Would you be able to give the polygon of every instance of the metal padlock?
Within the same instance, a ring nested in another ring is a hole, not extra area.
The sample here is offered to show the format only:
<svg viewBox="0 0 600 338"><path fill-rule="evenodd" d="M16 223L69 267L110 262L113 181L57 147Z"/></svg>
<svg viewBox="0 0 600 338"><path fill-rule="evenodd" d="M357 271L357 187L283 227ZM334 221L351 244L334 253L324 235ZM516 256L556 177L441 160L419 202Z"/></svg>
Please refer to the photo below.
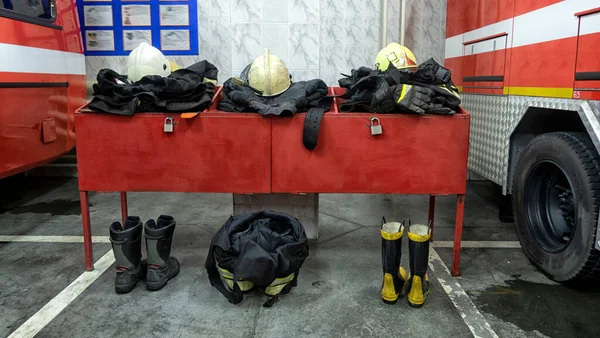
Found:
<svg viewBox="0 0 600 338"><path fill-rule="evenodd" d="M383 133L381 124L380 120L376 117L372 117L370 120L371 124L370 127L371 131L371 135L379 135Z"/></svg>
<svg viewBox="0 0 600 338"><path fill-rule="evenodd" d="M174 123L172 118L170 117L166 117L164 121L164 132L168 132L170 133L174 131Z"/></svg>

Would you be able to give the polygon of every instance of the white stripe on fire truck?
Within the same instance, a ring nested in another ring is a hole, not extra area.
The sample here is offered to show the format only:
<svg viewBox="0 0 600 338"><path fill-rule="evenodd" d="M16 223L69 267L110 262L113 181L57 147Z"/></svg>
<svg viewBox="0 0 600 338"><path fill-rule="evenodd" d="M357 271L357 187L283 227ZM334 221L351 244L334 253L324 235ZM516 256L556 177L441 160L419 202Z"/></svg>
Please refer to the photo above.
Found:
<svg viewBox="0 0 600 338"><path fill-rule="evenodd" d="M474 40L501 33L508 33L507 40L508 48L528 45L578 36L579 18L573 14L593 8L598 7L598 0L567 0L523 14L514 18L514 31L520 33L513 36L513 20L509 19L486 26L461 34L445 39L445 58L450 58L463 56L464 50L463 42ZM600 13L582 17L581 35L596 33L600 33ZM489 51L485 48L472 53L476 54ZM503 49L502 45L497 45L496 50Z"/></svg>
<svg viewBox="0 0 600 338"><path fill-rule="evenodd" d="M45 74L62 74L85 75L85 58L83 54L52 50L11 44L0 43L0 55L2 55L2 61L0 64L0 72L30 73Z"/></svg>

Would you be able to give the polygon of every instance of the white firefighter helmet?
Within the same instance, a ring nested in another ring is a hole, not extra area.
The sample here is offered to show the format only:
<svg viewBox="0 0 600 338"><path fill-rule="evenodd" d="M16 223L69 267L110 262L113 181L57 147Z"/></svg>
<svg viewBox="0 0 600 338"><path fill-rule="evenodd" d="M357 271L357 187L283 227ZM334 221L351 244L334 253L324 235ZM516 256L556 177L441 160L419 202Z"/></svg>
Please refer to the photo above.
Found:
<svg viewBox="0 0 600 338"><path fill-rule="evenodd" d="M270 53L269 49L265 49L264 54L255 59L248 72L248 85L261 93L262 96L273 96L278 95L284 92L290 87L291 83L289 72L285 64L280 58L275 55Z"/></svg>
<svg viewBox="0 0 600 338"><path fill-rule="evenodd" d="M170 63L161 51L145 42L142 42L139 46L132 50L127 59L127 71L128 79L132 82L138 82L143 76L152 75L167 76L171 74Z"/></svg>
<svg viewBox="0 0 600 338"><path fill-rule="evenodd" d="M398 69L417 68L417 62L415 56L410 49L398 43L394 42L389 44L385 47L377 54L376 58L376 62L375 69L380 69L378 70L384 71L389 68L390 63Z"/></svg>

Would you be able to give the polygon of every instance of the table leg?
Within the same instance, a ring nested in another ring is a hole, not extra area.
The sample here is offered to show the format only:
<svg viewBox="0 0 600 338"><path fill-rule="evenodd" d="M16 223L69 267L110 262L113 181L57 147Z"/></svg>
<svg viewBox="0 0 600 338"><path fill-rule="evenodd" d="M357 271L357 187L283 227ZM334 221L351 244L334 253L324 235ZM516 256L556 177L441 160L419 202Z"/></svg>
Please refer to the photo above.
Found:
<svg viewBox="0 0 600 338"><path fill-rule="evenodd" d="M120 193L121 210L122 216L122 223L124 227L125 221L128 215L127 206L127 196L126 192L123 191L121 192Z"/></svg>
<svg viewBox="0 0 600 338"><path fill-rule="evenodd" d="M434 223L435 203L435 196L430 194L429 199L429 206L428 223L430 226L430 242L433 242L433 233Z"/></svg>
<svg viewBox="0 0 600 338"><path fill-rule="evenodd" d="M465 196L466 195L462 194L457 196L456 213L455 226L454 237L453 252L452 269L451 273L454 277L459 275L460 256L461 246L462 232L463 224L464 202Z"/></svg>
<svg viewBox="0 0 600 338"><path fill-rule="evenodd" d="M80 191L80 200L82 220L84 247L85 258L86 270L91 271L94 269L93 264L92 239L91 236L91 232L90 215L89 208L88 191Z"/></svg>

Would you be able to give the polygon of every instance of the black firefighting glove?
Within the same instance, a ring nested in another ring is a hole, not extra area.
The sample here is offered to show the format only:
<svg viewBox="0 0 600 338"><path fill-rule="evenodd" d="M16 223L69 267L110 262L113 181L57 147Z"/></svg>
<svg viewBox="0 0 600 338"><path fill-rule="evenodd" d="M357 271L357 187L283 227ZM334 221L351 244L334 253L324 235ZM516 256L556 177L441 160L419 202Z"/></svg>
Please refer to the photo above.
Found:
<svg viewBox="0 0 600 338"><path fill-rule="evenodd" d="M402 109L411 112L421 114L425 114L427 109L431 102L432 98L435 94L433 90L428 88L414 85L409 85L405 84L401 91L400 96L397 102L398 106Z"/></svg>
<svg viewBox="0 0 600 338"><path fill-rule="evenodd" d="M442 104L436 103L432 103L427 107L426 112L427 114L446 115L451 115L455 114L455 111L450 108L446 107Z"/></svg>

